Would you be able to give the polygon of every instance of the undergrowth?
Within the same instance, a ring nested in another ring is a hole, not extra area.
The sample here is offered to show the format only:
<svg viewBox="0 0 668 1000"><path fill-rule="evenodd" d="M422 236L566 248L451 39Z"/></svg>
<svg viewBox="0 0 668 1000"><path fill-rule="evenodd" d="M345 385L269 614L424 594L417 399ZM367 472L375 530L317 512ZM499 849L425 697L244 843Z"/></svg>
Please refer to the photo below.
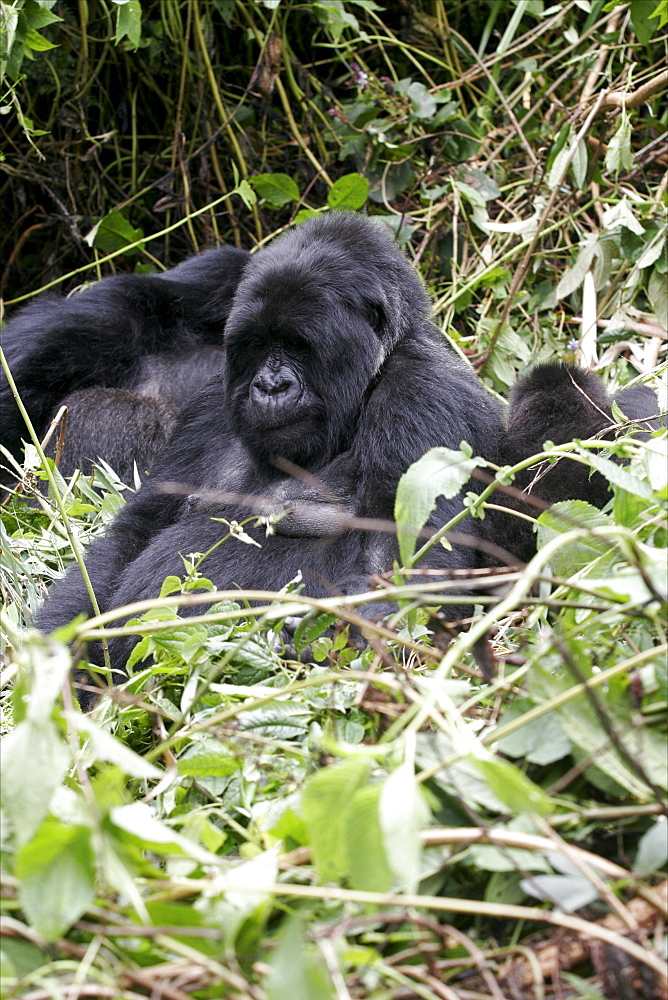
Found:
<svg viewBox="0 0 668 1000"><path fill-rule="evenodd" d="M417 585L408 571L383 582L404 617L364 627L368 644L354 642L358 598L305 599L297 581L252 607L243 593L206 593L206 563L166 582L161 598L134 610L140 641L132 676L86 716L77 710L70 682L70 664L92 638L118 633L116 613L77 623L50 639L31 629L32 615L50 583L72 560L70 537L52 500L13 500L1 510L2 643L5 651L2 768L2 997L46 998L411 998L657 998L665 996L666 832L666 435L550 447L536 461L585 461L612 484L604 512L574 501L538 517L539 552L527 567L501 573L493 597L474 600L471 629L453 636L438 611L449 599L443 578ZM496 393L505 393L529 362L556 356L598 369L611 388L637 378L660 390L668 323L666 287L665 0L488 3L474 0L388 2L179 0L16 0L3 4L2 292L9 310L46 287L66 290L115 271L154 272L221 240L252 248L313 212L353 209L382 217L428 280L440 329ZM84 545L103 530L132 488L101 467L92 481L61 482L70 532ZM470 650L490 641L492 674L483 678ZM27 450L26 484L39 474L35 451ZM198 617L180 620L177 607L201 602Z"/></svg>

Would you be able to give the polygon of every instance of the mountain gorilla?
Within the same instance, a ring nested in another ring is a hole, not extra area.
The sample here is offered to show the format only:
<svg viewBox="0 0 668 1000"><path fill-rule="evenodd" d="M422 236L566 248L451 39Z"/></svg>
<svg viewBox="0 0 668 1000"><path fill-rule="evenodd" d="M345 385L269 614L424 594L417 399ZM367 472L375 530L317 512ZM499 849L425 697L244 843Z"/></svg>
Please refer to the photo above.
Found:
<svg viewBox="0 0 668 1000"><path fill-rule="evenodd" d="M2 345L18 390L36 432L41 438L63 403L69 408L60 471L69 476L77 467L88 474L91 463L101 457L113 467L123 481L131 481L135 461L141 474L148 469L171 433L181 409L223 361L222 335L235 288L250 254L225 245L191 259L161 275L119 275L102 280L72 298L44 294L14 316L2 332ZM29 436L4 374L0 373L0 441L15 458L20 458L22 440ZM17 479L8 468L0 468L0 481L7 486ZM55 453L55 434L47 451Z"/></svg>
<svg viewBox="0 0 668 1000"><path fill-rule="evenodd" d="M261 549L230 538L207 555L202 569L218 588L277 590L302 570L305 595L365 592L373 575L387 570L398 555L393 535L349 529L340 516L392 519L397 482L409 465L435 445L457 449L462 440L490 461L503 465L507 451L503 411L429 320L430 302L421 281L397 247L372 222L360 216L339 213L319 216L289 231L250 259L239 282L224 334L225 365L181 414L171 439L139 493L131 497L106 538L93 543L86 563L101 611L157 596L165 576L184 574L180 553L207 552L228 532L219 519L242 521L251 510L288 509L270 537L257 527L247 529L261 544ZM37 620L48 631L92 609L79 571L75 567L53 589ZM560 441L557 412L522 415L526 456L541 448L545 426L551 429L551 440ZM488 562L472 545L432 549L427 565L463 569ZM512 549L515 518L506 517L494 539L495 521L475 521L466 530ZM135 639L119 638L109 641L112 665L121 671ZM461 497L440 501L429 526L438 527L461 509ZM296 479L288 473L296 467L306 471ZM163 485L182 483L181 494ZM449 610L454 618L464 609Z"/></svg>
<svg viewBox="0 0 668 1000"><path fill-rule="evenodd" d="M277 590L302 570L308 596L367 590L372 575L390 568L397 548L393 536L347 530L325 543L322 538L339 526L341 510L359 517L392 518L397 482L408 466L435 445L457 448L464 438L477 453L499 462L504 432L503 411L429 321L430 301L418 276L386 234L364 217L340 213L315 218L283 235L250 259L238 286L224 334L226 365L183 412L169 443L140 492L131 498L106 537L93 545L86 563L101 610L158 594L165 575L184 573L180 553L207 552L227 531L214 517L237 521L249 517L249 506L208 500L217 491L268 498L276 507L309 501L279 522L276 536L249 528L263 544L261 549L229 539L207 557L203 569L219 588ZM54 588L38 619L47 631L91 608L79 571L72 571ZM476 564L475 550L459 547L448 553L439 547L438 564L461 568ZM319 483L316 489L285 474L286 461L307 471ZM442 523L460 509L460 500L441 501L434 523ZM111 641L112 661L122 667L129 643ZM185 483L189 496L159 492L163 481Z"/></svg>

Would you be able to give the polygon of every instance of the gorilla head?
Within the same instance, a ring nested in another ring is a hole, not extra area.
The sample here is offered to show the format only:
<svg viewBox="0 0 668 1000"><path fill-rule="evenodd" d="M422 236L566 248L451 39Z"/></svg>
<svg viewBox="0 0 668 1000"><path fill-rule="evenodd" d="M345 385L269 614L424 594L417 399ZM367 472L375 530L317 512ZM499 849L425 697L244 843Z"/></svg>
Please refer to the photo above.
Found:
<svg viewBox="0 0 668 1000"><path fill-rule="evenodd" d="M235 430L254 456L262 461L279 456L301 465L324 464L345 449L354 432L362 406L388 355L415 325L427 322L429 301L420 280L402 255L391 252L387 236L360 217L343 214L320 217L286 234L252 259L234 302L225 333L228 393Z"/></svg>

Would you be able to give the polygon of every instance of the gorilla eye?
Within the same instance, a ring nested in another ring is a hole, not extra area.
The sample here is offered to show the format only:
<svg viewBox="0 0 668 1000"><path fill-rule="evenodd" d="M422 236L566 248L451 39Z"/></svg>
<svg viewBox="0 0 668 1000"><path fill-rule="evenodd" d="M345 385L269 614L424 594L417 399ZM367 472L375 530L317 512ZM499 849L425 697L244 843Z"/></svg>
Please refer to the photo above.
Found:
<svg viewBox="0 0 668 1000"><path fill-rule="evenodd" d="M308 351L310 347L308 341L294 333L286 333L277 338L277 341L283 349L293 353L304 353Z"/></svg>

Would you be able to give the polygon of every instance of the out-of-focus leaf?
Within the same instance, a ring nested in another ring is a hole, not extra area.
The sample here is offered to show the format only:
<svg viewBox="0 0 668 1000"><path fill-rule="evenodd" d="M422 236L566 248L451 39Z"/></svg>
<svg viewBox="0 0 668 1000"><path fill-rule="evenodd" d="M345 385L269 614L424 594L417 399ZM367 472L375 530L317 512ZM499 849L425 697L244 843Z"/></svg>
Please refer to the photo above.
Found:
<svg viewBox="0 0 668 1000"><path fill-rule="evenodd" d="M348 858L344 835L346 813L353 795L366 782L370 761L361 757L352 757L340 763L321 770L309 778L302 793L302 811L308 832L316 865L322 881L336 880L347 872Z"/></svg>
<svg viewBox="0 0 668 1000"><path fill-rule="evenodd" d="M31 925L50 942L56 940L78 919L95 896L95 864L91 841L91 830L84 826L68 826L48 816L33 838L20 849L16 858L16 874L20 881L19 892L21 904Z"/></svg>

